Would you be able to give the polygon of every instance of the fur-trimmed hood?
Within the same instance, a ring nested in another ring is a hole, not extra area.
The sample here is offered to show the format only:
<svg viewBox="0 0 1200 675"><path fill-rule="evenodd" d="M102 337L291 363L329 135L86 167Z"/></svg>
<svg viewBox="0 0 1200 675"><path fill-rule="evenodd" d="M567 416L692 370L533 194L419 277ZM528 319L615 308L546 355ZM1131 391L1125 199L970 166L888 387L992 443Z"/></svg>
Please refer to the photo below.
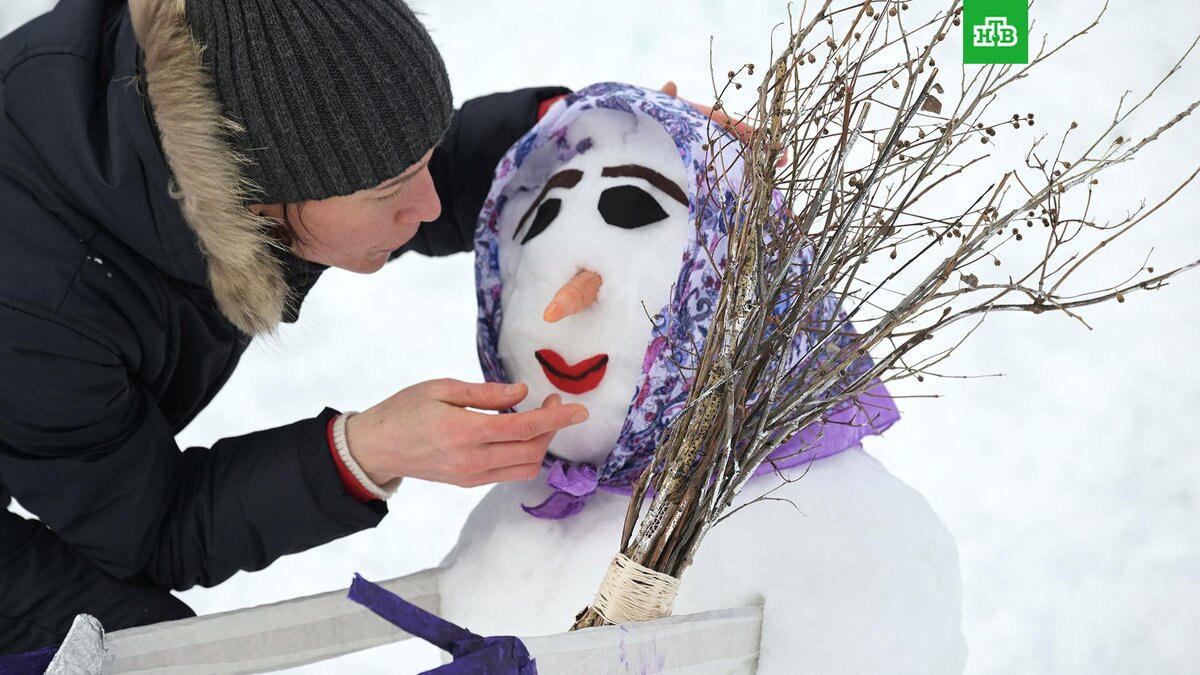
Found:
<svg viewBox="0 0 1200 675"><path fill-rule="evenodd" d="M162 149L172 175L172 194L177 200L207 262L209 283L220 312L245 334L254 335L273 331L281 320L290 300L285 266L273 248L277 245L270 234L271 222L246 210L256 190L241 170L248 160L230 144L230 137L241 129L224 115L201 58L202 50L186 24L185 0L129 0L129 9L135 35L144 55L143 74Z"/></svg>

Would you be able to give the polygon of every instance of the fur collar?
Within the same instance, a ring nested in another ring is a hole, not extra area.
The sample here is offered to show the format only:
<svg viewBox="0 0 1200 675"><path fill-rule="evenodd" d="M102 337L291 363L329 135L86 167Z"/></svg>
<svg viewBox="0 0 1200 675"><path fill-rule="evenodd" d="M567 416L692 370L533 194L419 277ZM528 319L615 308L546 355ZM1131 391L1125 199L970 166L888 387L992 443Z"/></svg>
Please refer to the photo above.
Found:
<svg viewBox="0 0 1200 675"><path fill-rule="evenodd" d="M209 269L209 282L219 310L241 331L251 336L270 332L277 327L290 300L284 267L272 249L277 245L269 234L271 222L248 211L245 206L257 190L241 169L250 160L234 148L229 139L242 129L224 115L201 57L202 49L186 24L185 0L129 0L133 29L144 52L144 67L148 94L160 133L164 155L174 177L172 194L180 201L184 217L196 235Z"/></svg>

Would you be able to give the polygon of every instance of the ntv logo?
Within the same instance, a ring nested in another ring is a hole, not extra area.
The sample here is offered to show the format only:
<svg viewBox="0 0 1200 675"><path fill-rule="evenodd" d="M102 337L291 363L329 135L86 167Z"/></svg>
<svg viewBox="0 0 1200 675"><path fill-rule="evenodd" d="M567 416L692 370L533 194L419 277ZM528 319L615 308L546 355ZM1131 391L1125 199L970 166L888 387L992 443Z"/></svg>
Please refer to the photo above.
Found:
<svg viewBox="0 0 1200 675"><path fill-rule="evenodd" d="M1028 0L964 0L962 27L963 53L964 64L1013 64L1029 62Z"/></svg>
<svg viewBox="0 0 1200 675"><path fill-rule="evenodd" d="M984 25L974 25L974 47L1012 47L1018 45L1018 32L1016 27L1009 25L1005 17L986 17Z"/></svg>

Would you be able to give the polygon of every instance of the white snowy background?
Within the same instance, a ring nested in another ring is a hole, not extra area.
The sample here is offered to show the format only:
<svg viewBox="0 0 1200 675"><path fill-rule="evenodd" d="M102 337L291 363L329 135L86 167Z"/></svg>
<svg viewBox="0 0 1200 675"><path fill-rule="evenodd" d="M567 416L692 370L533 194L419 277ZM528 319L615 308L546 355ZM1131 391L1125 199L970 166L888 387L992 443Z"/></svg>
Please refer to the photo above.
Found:
<svg viewBox="0 0 1200 675"><path fill-rule="evenodd" d="M902 423L865 446L895 474L925 494L957 539L963 566L964 629L971 648L969 673L1193 673L1200 658L1200 485L1200 275L1199 270L1156 292L1131 295L1123 305L1097 306L1084 313L1094 332L1063 316L995 316L943 369L959 374L1004 373L999 379L934 379L894 388L898 394L937 393L940 399L904 399ZM186 447L293 421L329 407L360 410L411 384L442 376L478 382L472 255L436 260L406 257L373 277L329 272L306 302L300 323L254 345L226 389L178 439ZM458 102L491 92L545 83L576 87L611 79L656 87L673 78L686 98L712 100L708 62L710 34L718 74L745 62L766 63L769 30L788 15L784 1L509 0L502 3L412 0L445 54ZM1035 112L1038 126L1006 136L1025 146L1037 133L1057 134L1073 119L1088 133L1102 128L1123 90L1145 93L1200 34L1200 6L1192 0L1115 0L1100 27L1016 86L996 108L997 113ZM399 576L436 565L450 548L466 515L485 492L409 481L391 503L391 513L379 528L278 562L263 572L239 575L217 588L187 591L181 597L203 614L345 587L355 571L375 580ZM1200 117L1186 122L1130 164L1103 175L1099 221L1165 195L1200 164ZM1160 270L1200 258L1200 185L1192 185L1144 226L1107 251L1091 281L1122 279L1153 249L1150 264ZM1199 53L1119 133L1139 139L1200 94ZM440 662L435 649L410 641L305 671L417 672ZM1035 35L1063 36L1087 24L1101 2L1054 0L1034 5ZM0 0L0 34L54 5L52 0ZM958 48L950 44L938 60L944 69L960 62Z"/></svg>

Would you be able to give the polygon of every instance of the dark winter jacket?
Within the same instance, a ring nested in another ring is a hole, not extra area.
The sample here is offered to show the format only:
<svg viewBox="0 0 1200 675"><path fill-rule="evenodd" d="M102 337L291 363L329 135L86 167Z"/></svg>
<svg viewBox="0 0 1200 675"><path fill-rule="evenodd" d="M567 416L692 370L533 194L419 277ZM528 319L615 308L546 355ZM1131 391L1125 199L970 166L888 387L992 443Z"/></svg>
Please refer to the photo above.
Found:
<svg viewBox="0 0 1200 675"><path fill-rule="evenodd" d="M235 368L253 335L295 318L304 295L322 269L277 252L238 197L237 168L222 144L211 98L177 17L153 14L177 3L132 1L132 11L116 0L61 0L54 11L0 40L0 433L0 510L7 490L66 543L109 574L173 589L220 583L239 570L261 569L277 558L376 525L387 510L382 502L358 503L344 492L325 440L331 409L290 425L180 452L173 438L211 401ZM477 99L464 104L430 166L444 206L441 220L426 224L402 250L437 256L471 250L475 220L496 163L508 146L534 123L539 102L564 90L538 89Z"/></svg>

